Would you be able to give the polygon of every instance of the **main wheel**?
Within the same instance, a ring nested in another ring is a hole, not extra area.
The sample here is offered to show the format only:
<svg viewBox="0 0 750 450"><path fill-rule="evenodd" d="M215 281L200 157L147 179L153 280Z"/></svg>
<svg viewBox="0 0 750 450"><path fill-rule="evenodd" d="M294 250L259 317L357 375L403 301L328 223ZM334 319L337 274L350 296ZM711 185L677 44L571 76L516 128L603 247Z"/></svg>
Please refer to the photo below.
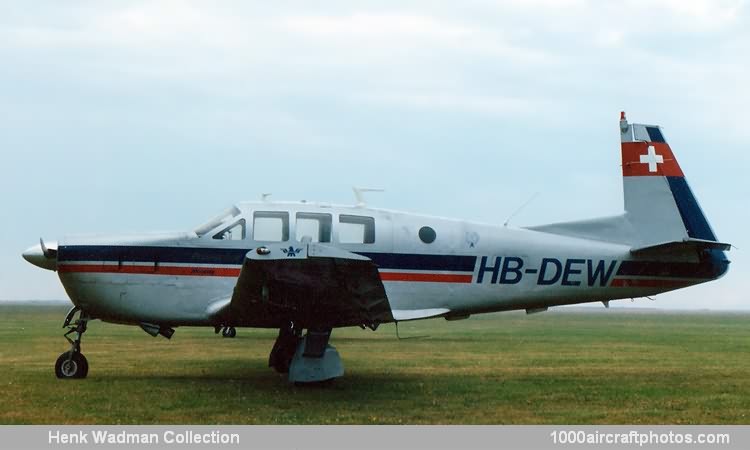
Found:
<svg viewBox="0 0 750 450"><path fill-rule="evenodd" d="M84 355L79 352L73 352L72 357L70 351L64 353L59 356L55 364L55 373L58 379L74 379L86 378L88 371L88 362Z"/></svg>
<svg viewBox="0 0 750 450"><path fill-rule="evenodd" d="M228 330L227 337L232 338L236 337L236 331L235 327L229 327Z"/></svg>

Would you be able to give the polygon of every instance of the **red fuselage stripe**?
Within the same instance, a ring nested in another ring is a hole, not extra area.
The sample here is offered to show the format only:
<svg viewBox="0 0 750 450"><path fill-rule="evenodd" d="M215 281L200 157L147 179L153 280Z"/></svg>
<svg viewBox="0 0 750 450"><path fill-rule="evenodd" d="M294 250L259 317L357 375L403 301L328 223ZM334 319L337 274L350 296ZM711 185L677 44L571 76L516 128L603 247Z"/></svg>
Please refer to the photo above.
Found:
<svg viewBox="0 0 750 450"><path fill-rule="evenodd" d="M188 276L239 277L241 269L237 268L195 267L186 267L143 265L123 265L71 264L65 264L58 267L59 273L97 273L159 275ZM397 272L382 272L380 276L382 281L432 282L455 283L471 283L473 276L469 274L440 274Z"/></svg>
<svg viewBox="0 0 750 450"><path fill-rule="evenodd" d="M125 265L65 264L58 267L59 273L97 273L181 276L230 277L239 277L241 268L162 266L156 265ZM473 274L445 274L402 272L380 272L381 281L420 282L456 283L471 283L473 279ZM656 279L634 279L616 278L611 282L611 287L650 287L657 288L683 287L696 283L692 280Z"/></svg>
<svg viewBox="0 0 750 450"><path fill-rule="evenodd" d="M85 265L67 264L59 266L58 270L62 273L112 273L135 274L160 275L193 276L239 277L240 272L239 268L194 267L182 267L150 265L125 265L121 266L113 265Z"/></svg>
<svg viewBox="0 0 750 450"><path fill-rule="evenodd" d="M440 274L420 273L398 272L381 272L380 275L382 281L395 281L418 282L432 282L455 283L472 283L473 274Z"/></svg>

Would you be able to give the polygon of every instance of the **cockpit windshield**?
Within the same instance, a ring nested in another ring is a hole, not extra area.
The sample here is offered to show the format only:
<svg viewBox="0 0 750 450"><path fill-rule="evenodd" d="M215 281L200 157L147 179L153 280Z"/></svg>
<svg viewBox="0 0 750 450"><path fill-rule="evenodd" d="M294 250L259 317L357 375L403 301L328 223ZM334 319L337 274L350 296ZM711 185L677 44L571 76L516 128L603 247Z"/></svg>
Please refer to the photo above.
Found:
<svg viewBox="0 0 750 450"><path fill-rule="evenodd" d="M241 213L240 209L235 206L231 206L218 215L213 218L205 223L194 229L194 232L200 237L201 237L210 231L227 222L237 216Z"/></svg>

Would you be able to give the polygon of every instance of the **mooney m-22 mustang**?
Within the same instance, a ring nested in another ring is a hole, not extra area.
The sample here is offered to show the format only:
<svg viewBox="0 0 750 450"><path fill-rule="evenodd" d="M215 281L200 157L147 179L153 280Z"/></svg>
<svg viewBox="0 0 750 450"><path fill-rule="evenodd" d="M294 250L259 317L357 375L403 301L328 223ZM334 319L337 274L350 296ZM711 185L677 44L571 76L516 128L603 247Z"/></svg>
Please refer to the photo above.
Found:
<svg viewBox="0 0 750 450"><path fill-rule="evenodd" d="M337 352L328 342L333 328L355 326L375 329L382 323L441 317L452 320L479 313L524 309L528 312L544 311L551 306L618 299L648 296L716 279L727 271L729 262L724 253L731 245L719 242L699 206L659 126L629 124L622 113L620 124L625 213L616 216L522 228L482 224L365 207L363 203L351 207L307 202L270 202L240 203L191 232L104 237L77 237L31 247L22 256L37 266L56 271L74 305L64 322L71 348L58 358L55 369L59 378L84 378L89 366L81 351L81 338L90 319L141 326L148 334L171 337L176 326L257 327L280 329L268 364L294 382L316 382L341 376L344 370Z"/></svg>

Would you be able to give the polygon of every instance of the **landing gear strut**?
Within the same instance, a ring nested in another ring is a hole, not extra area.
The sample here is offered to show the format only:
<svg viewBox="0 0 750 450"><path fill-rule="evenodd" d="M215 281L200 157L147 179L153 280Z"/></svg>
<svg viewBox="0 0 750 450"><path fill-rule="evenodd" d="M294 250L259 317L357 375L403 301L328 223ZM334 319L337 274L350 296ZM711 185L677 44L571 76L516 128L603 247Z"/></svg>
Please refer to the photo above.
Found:
<svg viewBox="0 0 750 450"><path fill-rule="evenodd" d="M81 339L87 328L87 323L89 319L81 309L77 306L70 310L65 320L63 327L69 330L63 335L71 345L71 349L59 356L55 364L55 373L57 378L66 379L81 379L86 377L88 372L88 361L81 352ZM71 324L72 319L77 312L79 312L79 318ZM74 334L74 339L67 336L71 334Z"/></svg>

